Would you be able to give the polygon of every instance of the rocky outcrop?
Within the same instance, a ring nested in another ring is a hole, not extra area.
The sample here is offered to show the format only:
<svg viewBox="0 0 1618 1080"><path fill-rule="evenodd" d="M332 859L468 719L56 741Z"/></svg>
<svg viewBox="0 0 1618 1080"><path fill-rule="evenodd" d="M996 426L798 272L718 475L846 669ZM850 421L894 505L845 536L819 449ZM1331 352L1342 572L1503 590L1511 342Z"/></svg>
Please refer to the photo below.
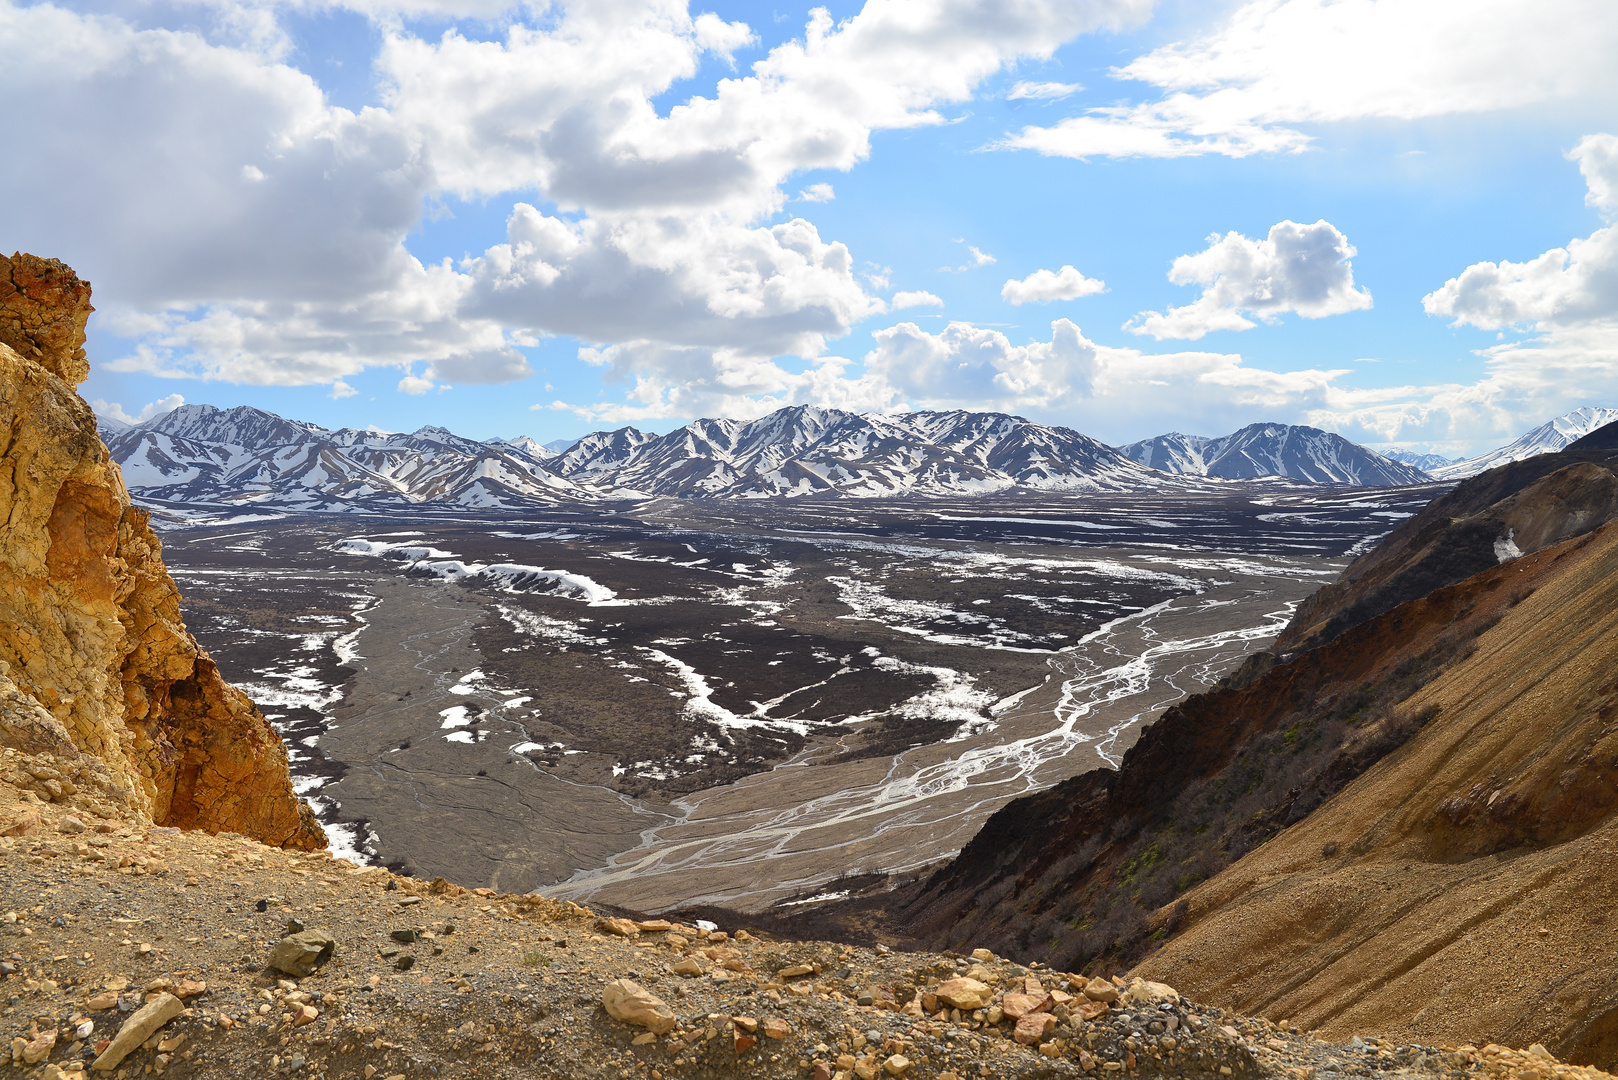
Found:
<svg viewBox="0 0 1618 1080"><path fill-rule="evenodd" d="M6 707L0 714L0 743L31 755L60 736L106 771L107 790L123 792L134 812L158 824L241 833L272 844L303 848L324 847L324 836L312 813L291 791L286 752L278 736L244 694L225 683L181 622L178 591L161 561L161 545L144 512L132 504L76 385L87 373L84 327L90 311L90 287L61 262L16 254L0 261L0 517L0 661L7 666ZM52 754L59 762L73 755L58 744ZM37 707L60 727L45 724ZM66 763L94 772L88 763Z"/></svg>

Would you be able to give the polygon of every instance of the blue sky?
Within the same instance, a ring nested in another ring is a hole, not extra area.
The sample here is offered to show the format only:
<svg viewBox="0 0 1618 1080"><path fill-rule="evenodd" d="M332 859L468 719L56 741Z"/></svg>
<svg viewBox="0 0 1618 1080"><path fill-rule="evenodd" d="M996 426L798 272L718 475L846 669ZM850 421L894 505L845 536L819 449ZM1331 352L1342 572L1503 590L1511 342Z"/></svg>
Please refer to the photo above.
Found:
<svg viewBox="0 0 1618 1080"><path fill-rule="evenodd" d="M108 415L139 418L177 403L251 404L322 424L407 430L432 422L475 437L530 434L544 441L626 423L662 432L699 416L751 416L797 401L856 409L997 408L1122 442L1172 429L1214 435L1260 419L1317 424L1374 446L1478 452L1579 405L1618 405L1618 89L1618 13L1603 3L1273 0L1252 4L935 0L807 5L606 0L579 7L423 0L273 3L0 5L12 94L36 102L13 139L0 214L12 246L65 259L96 286L86 394Z"/></svg>

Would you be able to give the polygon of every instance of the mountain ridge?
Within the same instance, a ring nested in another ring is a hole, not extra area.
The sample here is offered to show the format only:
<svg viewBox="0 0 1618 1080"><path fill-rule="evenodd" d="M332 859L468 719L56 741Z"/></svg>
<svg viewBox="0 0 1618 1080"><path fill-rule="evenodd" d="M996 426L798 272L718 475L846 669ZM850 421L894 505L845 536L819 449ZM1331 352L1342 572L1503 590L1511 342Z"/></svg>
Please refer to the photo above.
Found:
<svg viewBox="0 0 1618 1080"><path fill-rule="evenodd" d="M527 436L477 441L431 425L406 433L320 427L247 406L224 410L206 405L186 405L142 423L108 431L108 444L132 491L153 501L272 507L305 511L376 511L429 504L493 510L598 499L962 496L1019 490L1058 492L1150 491L1197 483L1208 470L1201 458L1154 469L1080 432L1007 414L959 410L875 415L801 405L782 408L755 420L702 419L660 436L628 426L546 446ZM1426 482L1426 476L1323 431L1279 425L1253 425L1222 441L1173 436L1187 445L1219 444L1213 480L1285 478L1296 482L1401 485Z"/></svg>
<svg viewBox="0 0 1618 1080"><path fill-rule="evenodd" d="M1254 479L1270 475L1316 483L1344 483L1368 486L1393 486L1428 482L1431 478L1418 468L1386 457L1333 433L1307 426L1257 422L1224 437L1211 438L1173 432L1117 447L1123 454L1140 463L1165 472L1230 479Z"/></svg>

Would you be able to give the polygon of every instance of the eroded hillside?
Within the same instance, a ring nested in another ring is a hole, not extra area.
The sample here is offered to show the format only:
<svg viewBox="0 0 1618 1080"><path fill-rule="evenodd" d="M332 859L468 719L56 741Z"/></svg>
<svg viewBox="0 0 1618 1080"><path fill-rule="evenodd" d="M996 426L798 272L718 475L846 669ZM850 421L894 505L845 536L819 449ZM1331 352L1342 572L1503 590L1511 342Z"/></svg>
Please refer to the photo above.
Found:
<svg viewBox="0 0 1618 1080"><path fill-rule="evenodd" d="M1258 655L1218 689L1186 699L1145 732L1117 772L1096 770L1004 807L949 865L919 883L818 912L806 919L943 948L979 940L1011 954L1093 972L1134 970L1178 982L1222 1004L1340 1033L1371 1026L1406 1038L1534 1038L1574 1059L1610 1065L1618 1055L1618 970L1604 925L1612 910L1618 769L1618 537L1613 432L1597 432L1566 451L1484 473L1422 512L1305 606L1281 641L1288 651Z"/></svg>

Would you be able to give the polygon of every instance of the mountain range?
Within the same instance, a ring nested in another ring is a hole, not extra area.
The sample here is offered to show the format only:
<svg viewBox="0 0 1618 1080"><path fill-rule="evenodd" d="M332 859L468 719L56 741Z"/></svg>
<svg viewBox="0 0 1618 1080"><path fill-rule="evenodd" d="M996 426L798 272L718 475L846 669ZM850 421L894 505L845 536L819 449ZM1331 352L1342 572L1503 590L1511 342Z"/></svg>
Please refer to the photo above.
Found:
<svg viewBox="0 0 1618 1080"><path fill-rule="evenodd" d="M104 421L109 448L124 471L126 485L143 498L178 503L265 505L309 511L371 510L425 504L494 509L581 499L657 497L756 498L833 494L851 497L971 494L1023 490L1086 492L1149 490L1197 481L1281 476L1304 482L1386 486L1427 482L1426 474L1319 429L1276 424L1253 425L1221 440L1173 434L1115 449L1078 432L1003 414L959 411L872 415L806 406L787 407L753 421L706 418L660 436L627 427L546 445L526 436L479 442L430 425L410 434L351 429L330 430L246 406L223 410L206 405L185 405L132 427Z"/></svg>

